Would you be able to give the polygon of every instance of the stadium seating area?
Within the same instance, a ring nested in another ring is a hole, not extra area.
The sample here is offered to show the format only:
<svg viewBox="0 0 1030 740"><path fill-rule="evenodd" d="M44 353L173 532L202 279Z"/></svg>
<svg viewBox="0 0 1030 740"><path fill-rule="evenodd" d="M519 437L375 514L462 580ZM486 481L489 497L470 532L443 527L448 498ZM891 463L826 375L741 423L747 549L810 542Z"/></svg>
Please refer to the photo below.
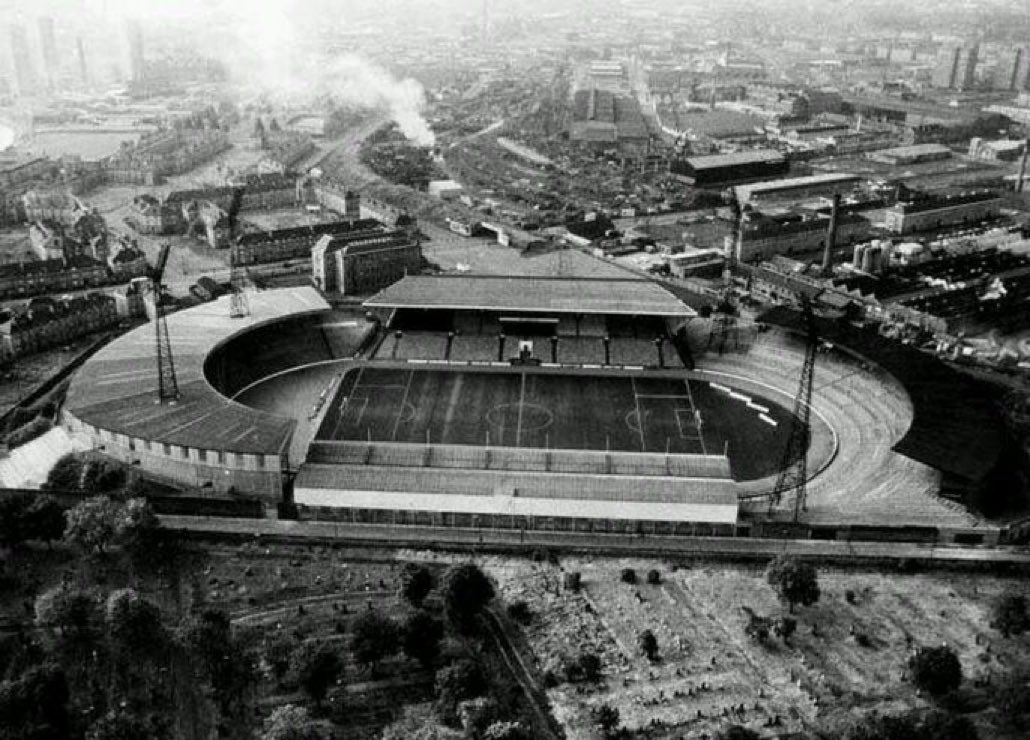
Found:
<svg viewBox="0 0 1030 740"><path fill-rule="evenodd" d="M605 360L604 345L600 337L582 337L560 337L558 348L558 361L565 364L588 364L603 365Z"/></svg>
<svg viewBox="0 0 1030 740"><path fill-rule="evenodd" d="M396 358L401 359L434 359L441 360L446 359L447 337L443 334L416 332L406 332L397 344Z"/></svg>
<svg viewBox="0 0 1030 740"><path fill-rule="evenodd" d="M653 339L636 339L624 338L622 339L614 339L611 343L611 364L647 367L659 365L658 352ZM666 344L667 354L674 354L670 346Z"/></svg>
<svg viewBox="0 0 1030 740"><path fill-rule="evenodd" d="M628 490L638 495L648 492L648 498L674 502L684 500L683 482L676 478L643 478L632 476L615 477L598 474L539 475L533 472L459 469L411 468L370 465L348 467L344 473L339 466L332 465L306 464L297 485L334 489L345 479L348 490L367 491L397 491L457 495L494 495L499 492L526 497L536 497L557 499L572 498L603 501L620 501L626 499Z"/></svg>
<svg viewBox="0 0 1030 740"><path fill-rule="evenodd" d="M837 454L822 471L811 467L818 454L810 450L810 475L814 476L808 483L806 520L815 524L848 522L873 526L921 525L938 527L971 527L981 522L976 516L937 495L941 477L935 469L895 452L891 446L904 436L913 418L912 402L903 387L889 374L869 370L865 364L839 352L819 353L816 366L813 405L816 416L813 445L819 444L818 425L825 424L835 432ZM796 391L803 355L803 343L776 331L757 335L749 353L708 354L698 359L698 370L756 378L791 398ZM767 479L738 484L744 493L768 491L774 481ZM763 500L754 504L763 510L768 504Z"/></svg>
<svg viewBox="0 0 1030 740"><path fill-rule="evenodd" d="M493 361L497 359L499 339L495 336L458 334L454 339L448 359L455 362L482 361Z"/></svg>
<svg viewBox="0 0 1030 740"><path fill-rule="evenodd" d="M707 478L722 479L729 477L728 459L720 456L651 454L578 450L557 450L456 445L428 445L397 443L372 443L349 441L315 441L309 447L307 462L323 464L449 469L463 469L517 472L541 472L598 475Z"/></svg>
<svg viewBox="0 0 1030 740"><path fill-rule="evenodd" d="M230 397L252 383L278 372L306 364L335 359L332 347L319 326L323 319L307 317L282 322L264 327L260 327L237 338L211 354L205 369L206 375L220 392Z"/></svg>

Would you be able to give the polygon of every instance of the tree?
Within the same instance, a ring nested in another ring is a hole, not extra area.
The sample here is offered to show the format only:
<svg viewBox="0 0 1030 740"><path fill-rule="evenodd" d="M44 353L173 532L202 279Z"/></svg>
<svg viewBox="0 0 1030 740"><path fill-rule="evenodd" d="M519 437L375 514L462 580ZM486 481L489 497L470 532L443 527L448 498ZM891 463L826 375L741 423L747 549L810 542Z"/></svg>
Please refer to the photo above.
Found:
<svg viewBox="0 0 1030 740"><path fill-rule="evenodd" d="M976 726L969 717L941 711L934 711L925 717L920 726L922 736L928 740L978 740L979 734Z"/></svg>
<svg viewBox="0 0 1030 740"><path fill-rule="evenodd" d="M579 668L584 679L593 682L599 680L601 676L602 663L600 658L596 653L584 651L580 653L578 660Z"/></svg>
<svg viewBox="0 0 1030 740"><path fill-rule="evenodd" d="M620 580L625 583L630 584L635 584L637 581L636 571L632 568L623 568L620 574Z"/></svg>
<svg viewBox="0 0 1030 740"><path fill-rule="evenodd" d="M650 585L657 585L661 583L661 573L656 569L649 569L646 575L646 582Z"/></svg>
<svg viewBox="0 0 1030 740"><path fill-rule="evenodd" d="M282 130L280 125L276 118L273 117L270 122L268 129L269 133L280 133Z"/></svg>
<svg viewBox="0 0 1030 740"><path fill-rule="evenodd" d="M434 580L431 572L426 566L413 563L406 563L401 574L401 596L417 609L421 607L424 600L434 586Z"/></svg>
<svg viewBox="0 0 1030 740"><path fill-rule="evenodd" d="M443 623L424 611L418 611L410 616L404 623L402 645L405 654L421 663L426 668L431 667L440 653L440 641L443 635Z"/></svg>
<svg viewBox="0 0 1030 740"><path fill-rule="evenodd" d="M120 465L104 461L89 461L85 465L82 477L82 489L88 493L104 495L118 492L125 487L127 480L125 469Z"/></svg>
<svg viewBox="0 0 1030 740"><path fill-rule="evenodd" d="M244 723L249 715L247 704L248 693L254 682L256 672L254 656L234 634L227 613L218 609L207 609L185 619L179 629L179 640L199 665L210 684L220 712L219 723L226 727L233 723Z"/></svg>
<svg viewBox="0 0 1030 740"><path fill-rule="evenodd" d="M327 693L330 686L335 683L342 673L343 665L337 653L329 644L303 643L298 648L291 662L291 671L297 683L316 704L321 704Z"/></svg>
<svg viewBox="0 0 1030 740"><path fill-rule="evenodd" d="M49 545L53 541L62 538L66 525L65 508L54 497L47 495L42 495L34 498L26 513L26 527L29 538L45 542Z"/></svg>
<svg viewBox="0 0 1030 740"><path fill-rule="evenodd" d="M81 459L72 453L60 457L48 473L47 478L42 486L42 490L59 492L80 490L83 470L83 463Z"/></svg>
<svg viewBox="0 0 1030 740"><path fill-rule="evenodd" d="M1021 634L1030 627L1030 616L1028 612L1026 598L1020 594L1002 594L993 605L991 626L1001 632L1004 637L1008 637Z"/></svg>
<svg viewBox="0 0 1030 740"><path fill-rule="evenodd" d="M333 734L331 724L323 720L319 720L312 717L306 708L288 704L277 708L267 719L260 740L332 740Z"/></svg>
<svg viewBox="0 0 1030 740"><path fill-rule="evenodd" d="M804 606L809 606L818 601L820 594L815 568L811 564L789 556L779 556L769 564L766 573L768 583L776 589L780 598L788 603L790 612L793 613L795 605L800 603Z"/></svg>
<svg viewBox="0 0 1030 740"><path fill-rule="evenodd" d="M934 696L940 696L958 688L962 680L962 669L958 658L954 651L949 647L943 645L937 647L921 648L909 659L909 668L913 681L918 688Z"/></svg>
<svg viewBox="0 0 1030 740"><path fill-rule="evenodd" d="M159 648L165 642L165 633L158 607L131 589L120 589L111 593L106 601L105 619L110 637L116 646L123 651L139 657L149 657L154 655L155 648Z"/></svg>
<svg viewBox="0 0 1030 740"><path fill-rule="evenodd" d="M462 659L437 671L435 679L435 689L438 711L443 718L448 719L454 716L458 703L471 699L482 694L484 690L485 678L478 664L470 659Z"/></svg>
<svg viewBox="0 0 1030 740"><path fill-rule="evenodd" d="M595 723L605 737L610 737L614 735L619 727L620 719L620 715L617 709L608 704L604 704L593 710L593 715Z"/></svg>
<svg viewBox="0 0 1030 740"><path fill-rule="evenodd" d="M94 550L102 554L116 537L121 510L119 506L107 496L99 496L81 502L66 513L67 526L63 537L70 543L88 550Z"/></svg>
<svg viewBox="0 0 1030 740"><path fill-rule="evenodd" d="M288 674L292 657L297 648L297 639L287 632L282 631L266 639L263 651L263 657L276 681L282 682Z"/></svg>
<svg viewBox="0 0 1030 740"><path fill-rule="evenodd" d="M396 654L400 646L400 632L395 622L376 611L368 610L355 620L353 624L353 632L350 646L355 659L359 663L373 668L383 658Z"/></svg>
<svg viewBox="0 0 1030 740"><path fill-rule="evenodd" d="M638 643L641 651L649 661L653 662L657 660L659 649L658 643L656 637L650 629L646 629L641 631L638 637Z"/></svg>
<svg viewBox="0 0 1030 740"><path fill-rule="evenodd" d="M468 563L450 567L446 573L444 579L444 595L445 613L449 622L461 632L466 633L473 631L477 615L494 596L494 588L484 573L475 564Z"/></svg>
<svg viewBox="0 0 1030 740"><path fill-rule="evenodd" d="M36 598L35 605L35 621L38 626L51 628L65 635L83 633L92 626L96 611L96 603L93 596L90 592L64 584L60 584L45 591Z"/></svg>
<svg viewBox="0 0 1030 740"><path fill-rule="evenodd" d="M159 731L148 719L131 712L124 708L118 708L110 711L95 721L90 727L86 734L86 740L140 740L144 738L156 738Z"/></svg>
<svg viewBox="0 0 1030 740"><path fill-rule="evenodd" d="M755 731L739 725L730 725L720 730L715 736L714 740L760 740L761 736Z"/></svg>
<svg viewBox="0 0 1030 740"><path fill-rule="evenodd" d="M120 508L116 524L117 537L119 544L133 553L140 553L153 545L160 528L160 522L148 501L143 498L132 498L125 502Z"/></svg>
<svg viewBox="0 0 1030 740"><path fill-rule="evenodd" d="M69 690L65 674L56 664L48 663L27 668L17 679L4 681L0 685L0 738L65 738L70 736L70 726L68 710Z"/></svg>
<svg viewBox="0 0 1030 740"><path fill-rule="evenodd" d="M922 740L915 720L909 715L870 715L855 722L847 729L846 740Z"/></svg>
<svg viewBox="0 0 1030 740"><path fill-rule="evenodd" d="M28 514L31 504L31 500L28 494L14 493L0 496L0 539L6 547L12 548L16 547L29 538L29 527Z"/></svg>

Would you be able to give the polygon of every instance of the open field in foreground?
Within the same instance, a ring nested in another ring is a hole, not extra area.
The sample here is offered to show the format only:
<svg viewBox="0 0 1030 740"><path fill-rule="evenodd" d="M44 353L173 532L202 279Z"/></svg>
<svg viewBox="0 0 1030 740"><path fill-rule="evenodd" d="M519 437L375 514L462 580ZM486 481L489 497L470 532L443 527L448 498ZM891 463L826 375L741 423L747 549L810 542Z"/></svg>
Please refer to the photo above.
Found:
<svg viewBox="0 0 1030 740"><path fill-rule="evenodd" d="M797 608L798 629L787 645L775 636L762 645L745 636L745 605L761 615L778 617L787 613L756 566L707 564L675 568L650 561L566 559L561 566L497 559L485 563L508 603L525 600L535 614L525 633L541 674L552 670L562 682L548 692L554 711L571 739L591 737L590 709L606 703L617 708L624 726L652 738L703 738L732 721L771 736L810 729L853 712L895 712L929 705L904 678L904 664L914 647L948 644L959 654L965 678L961 693L964 704L982 709L973 716L983 738L1023 737L1006 727L994 710L982 708L1012 672L1030 667L1030 643L1024 638L1005 639L989 627L989 605L1000 592L1025 588L1016 579L968 574L906 574L824 569L819 573L823 597L814 606ZM576 657L582 650L598 653L604 665L600 683L565 683L561 672L562 656ZM649 664L636 645L642 629L652 629L659 643L660 660ZM573 594L561 586L565 571L581 571L583 591ZM632 586L619 580L622 567L635 567L639 581ZM657 566L662 576L659 586L644 583L646 571Z"/></svg>

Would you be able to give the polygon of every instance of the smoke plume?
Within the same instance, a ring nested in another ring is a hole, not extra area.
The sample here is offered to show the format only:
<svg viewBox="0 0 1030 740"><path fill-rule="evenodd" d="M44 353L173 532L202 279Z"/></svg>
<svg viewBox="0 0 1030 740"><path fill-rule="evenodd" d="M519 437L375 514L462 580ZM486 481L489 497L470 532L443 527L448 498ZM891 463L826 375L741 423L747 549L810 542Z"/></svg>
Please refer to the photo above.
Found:
<svg viewBox="0 0 1030 740"><path fill-rule="evenodd" d="M412 79L398 80L386 70L355 55L329 55L318 50L314 39L317 29L309 26L318 20L298 18L298 5L290 0L268 0L234 21L235 38L222 49L231 75L244 91L263 96L276 103L301 108L328 97L341 104L384 111L406 136L419 146L434 145L434 135L422 114L425 98L421 84Z"/></svg>

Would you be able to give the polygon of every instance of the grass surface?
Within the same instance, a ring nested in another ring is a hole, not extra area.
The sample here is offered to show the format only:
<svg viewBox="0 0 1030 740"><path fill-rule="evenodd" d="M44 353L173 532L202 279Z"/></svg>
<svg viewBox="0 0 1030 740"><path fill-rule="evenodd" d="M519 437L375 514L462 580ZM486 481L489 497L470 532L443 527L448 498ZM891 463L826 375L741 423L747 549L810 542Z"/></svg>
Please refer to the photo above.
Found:
<svg viewBox="0 0 1030 740"><path fill-rule="evenodd" d="M745 481L771 474L779 464L790 417L788 412L764 399L748 397L752 404L700 381L669 378L586 375L566 376L523 372L495 373L369 368L354 370L346 377L318 434L317 439L474 445L623 451L722 454L728 450L734 477ZM764 413L775 425L761 419Z"/></svg>

